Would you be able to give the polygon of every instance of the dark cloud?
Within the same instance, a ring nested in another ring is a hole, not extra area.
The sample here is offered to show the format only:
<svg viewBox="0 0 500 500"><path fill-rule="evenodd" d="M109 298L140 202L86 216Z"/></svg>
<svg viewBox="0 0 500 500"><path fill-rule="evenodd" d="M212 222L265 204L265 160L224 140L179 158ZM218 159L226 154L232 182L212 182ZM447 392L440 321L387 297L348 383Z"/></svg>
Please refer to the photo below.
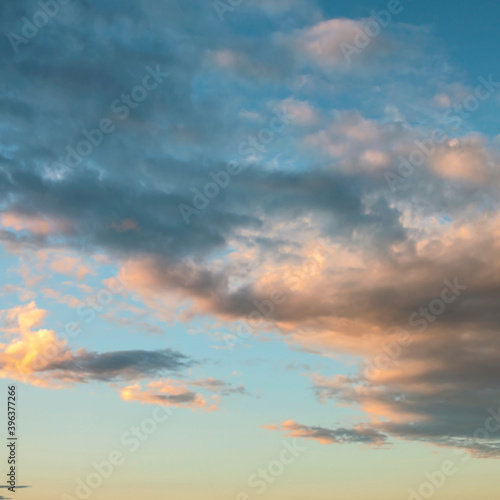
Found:
<svg viewBox="0 0 500 500"><path fill-rule="evenodd" d="M317 426L311 426L303 425L293 421L286 421L280 426L265 426L271 430L277 430L286 431L288 436L296 438L311 439L316 440L323 444L347 444L356 443L380 446L386 444L387 439L386 435L372 428L366 427L361 425L354 428L345 428L341 427L335 428L328 428Z"/></svg>
<svg viewBox="0 0 500 500"><path fill-rule="evenodd" d="M169 404L176 405L180 405L193 403L197 401L200 395L192 391L187 391L179 394L172 395L158 394L154 394L150 396L150 402L155 403L169 405Z"/></svg>
<svg viewBox="0 0 500 500"><path fill-rule="evenodd" d="M372 366L359 377L339 377L333 380L317 378L314 388L317 398L323 402L332 399L345 404L355 404L363 407L378 408L373 417L385 417L385 421L372 424L376 429L402 439L431 442L437 445L463 448L480 457L500 456L500 390L497 385L500 348L496 334L463 329L458 332L441 328L433 328L427 335L415 337L410 345L402 346L399 356L387 357L384 370Z"/></svg>
<svg viewBox="0 0 500 500"><path fill-rule="evenodd" d="M166 372L176 372L191 366L195 363L181 353L167 349L158 351L142 351L144 350L110 352L101 354L88 352L78 353L70 358L51 363L43 367L43 372L52 372L53 377L83 382L92 380L107 381L137 379L151 377L156 377Z"/></svg>

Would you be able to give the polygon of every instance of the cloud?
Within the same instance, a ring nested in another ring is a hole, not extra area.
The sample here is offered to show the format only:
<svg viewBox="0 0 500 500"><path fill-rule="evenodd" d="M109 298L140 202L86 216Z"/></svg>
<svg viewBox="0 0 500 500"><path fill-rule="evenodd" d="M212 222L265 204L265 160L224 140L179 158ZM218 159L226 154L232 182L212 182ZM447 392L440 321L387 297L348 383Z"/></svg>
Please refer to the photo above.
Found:
<svg viewBox="0 0 500 500"><path fill-rule="evenodd" d="M343 44L354 44L354 40L359 33L363 31L364 25L363 21L354 20L343 18L336 18L322 21L316 25L299 30L294 33L293 42L295 50L303 53L304 57L308 60L312 60L325 69L329 69L341 66L347 66L348 62L342 49Z"/></svg>
<svg viewBox="0 0 500 500"><path fill-rule="evenodd" d="M289 14L280 7L247 7L264 17L258 37L245 28L248 15L232 16L220 24L210 2L201 2L196 15L185 1L159 7L158 3L102 0L97 7L77 3L63 11L16 55L4 36L0 51L10 61L2 76L12 92L1 102L3 142L0 148L1 243L21 260L20 272L26 289L38 290L42 268L28 266L23 255L45 256L48 269L78 278L89 277L91 265L75 256L100 254L102 262L112 263L155 315L169 304L183 307L183 321L203 314L232 325L256 311L277 290L284 298L259 331L272 331L291 346L324 356L348 354L369 360L397 338L402 328L416 335L379 378L355 377L315 382L319 400L362 407L372 429L382 434L451 446L462 445L487 419L493 401L500 400L497 388L500 272L498 261L500 234L498 144L485 134L465 132L473 121L447 129L435 105L454 107L455 96L465 93L462 77L425 28L396 25L374 41L348 69L338 46L362 27L359 19L325 19L315 6ZM190 382L141 381L187 368L193 361L174 351L75 351L52 330L40 327L47 313L32 303L2 312L7 336L0 347L0 375L39 385L53 386L90 381L127 383L124 399L211 408L221 395L245 391L212 379ZM195 195L234 159L246 167L187 225L179 212L179 203L192 204ZM256 137L277 103L287 103L298 118L281 135L248 156L238 150L241 141ZM110 108L115 100L141 83L148 65L169 73L170 77L122 120ZM444 281L458 278L468 289L422 332L408 321L411 316L440 296ZM449 140L439 145L392 191L384 175L397 170L437 126L446 128ZM75 149L102 118L112 119L116 129L76 167L64 166L69 148ZM379 438L362 430L314 428L295 424L287 431L342 441ZM6 32L19 28L26 7L6 1L1 6L0 24ZM73 305L72 297L43 287L45 296ZM470 446L495 451L494 435ZM39 351L52 353L41 366L33 365ZM327 250L316 255L313 244L320 241ZM197 37L185 37L186 26ZM26 81L38 92L26 92ZM485 105L495 109L494 97Z"/></svg>
<svg viewBox="0 0 500 500"><path fill-rule="evenodd" d="M52 377L81 382L86 382L91 380L106 381L134 379L149 377L155 377L166 371L177 371L191 366L195 363L183 354L167 349L156 351L135 350L110 352L100 354L96 353L81 351L69 358L52 362L44 366L42 371L51 373Z"/></svg>
<svg viewBox="0 0 500 500"><path fill-rule="evenodd" d="M137 401L143 404L157 404L165 406L182 406L194 409L201 409L204 411L214 411L218 409L218 405L222 396L227 396L233 394L239 394L248 395L246 389L241 385L234 387L225 381L209 378L209 379L189 381L181 381L173 379L165 379L148 383L145 388L138 384L127 386L120 390L120 394L123 400L128 401ZM203 391L210 395L206 396L193 390L191 388Z"/></svg>
<svg viewBox="0 0 500 500"><path fill-rule="evenodd" d="M466 449L477 457L498 457L500 453L500 440L497 433L499 425L499 392L490 379L491 370L497 361L483 359L468 359L471 354L464 352L463 346L458 346L444 357L427 351L425 358L411 359L413 350L377 376L369 379L365 377L336 377L332 380L317 377L314 389L319 399L324 402L331 398L344 405L358 405L371 419L370 426L378 431L401 439L430 442L438 446L446 446Z"/></svg>
<svg viewBox="0 0 500 500"><path fill-rule="evenodd" d="M387 436L373 429L360 425L350 428L343 428L341 427L333 429L316 426L308 426L299 424L293 420L284 421L280 426L271 425L263 427L269 430L275 430L285 432L285 436L294 438L311 439L315 440L322 444L348 444L357 443L371 445L379 447L385 445L387 440Z"/></svg>
<svg viewBox="0 0 500 500"><path fill-rule="evenodd" d="M206 411L211 411L216 409L215 403L207 403L206 399L200 394L190 390L184 385L180 384L176 381L164 381L150 382L144 390L140 384L129 385L120 390L120 396L125 401L137 401L143 404L150 404L166 406L182 407L186 407L194 409L202 409Z"/></svg>
<svg viewBox="0 0 500 500"><path fill-rule="evenodd" d="M35 302L8 310L0 311L0 316L9 335L13 337L9 344L0 344L0 377L9 378L42 387L61 388L69 385L94 382L105 382L118 390L122 399L126 401L134 400L146 404L158 404L211 411L216 410L221 398L234 394L250 395L242 384L236 386L226 381L211 377L202 379L186 380L166 379L162 377L167 373L178 373L182 375L198 363L185 355L170 349L152 351L136 350L96 353L82 349L72 352L66 340L59 339L54 331L45 329L35 330L45 318L47 312L37 308ZM140 380L149 380L143 389Z"/></svg>
<svg viewBox="0 0 500 500"><path fill-rule="evenodd" d="M437 174L445 178L450 178L482 184L488 177L488 170L494 161L487 151L485 147L484 141L479 138L470 137L462 140L463 141L454 140L440 148L433 157L431 163L432 167Z"/></svg>
<svg viewBox="0 0 500 500"><path fill-rule="evenodd" d="M22 212L16 213L10 213L6 212L1 215L0 221L3 226L7 228L11 228L17 231L21 231L26 230L35 234L47 236L53 232L58 231L65 231L67 228L64 222L60 220L54 219L51 221L37 215L23 214Z"/></svg>
<svg viewBox="0 0 500 500"><path fill-rule="evenodd" d="M212 378L209 378L201 380L195 381L190 382L190 386L202 388L210 392L217 393L223 395L237 394L248 395L248 393L244 386L241 384L235 387L231 384L225 381L219 380Z"/></svg>
<svg viewBox="0 0 500 500"><path fill-rule="evenodd" d="M51 354L57 357L64 357L67 352L65 342L58 344L55 331L45 329L33 330L41 324L47 314L45 310L37 308L34 301L26 305L1 311L0 316L5 332L13 338L10 342L0 344L0 377L5 378L11 378L22 381L29 381L35 385L46 385L50 384L45 378L36 376L34 366L40 353L49 346L51 346Z"/></svg>
<svg viewBox="0 0 500 500"><path fill-rule="evenodd" d="M193 366L195 362L179 352L168 349L153 351L136 350L101 353L90 352L83 349L72 352L66 340L58 337L54 330L36 329L46 317L46 311L36 307L35 301L28 304L0 312L6 330L12 337L11 342L0 345L0 376L4 378L8 377L37 385L58 387L62 384L77 383L85 383L93 380L107 382L139 379L157 377L165 372L178 372Z"/></svg>

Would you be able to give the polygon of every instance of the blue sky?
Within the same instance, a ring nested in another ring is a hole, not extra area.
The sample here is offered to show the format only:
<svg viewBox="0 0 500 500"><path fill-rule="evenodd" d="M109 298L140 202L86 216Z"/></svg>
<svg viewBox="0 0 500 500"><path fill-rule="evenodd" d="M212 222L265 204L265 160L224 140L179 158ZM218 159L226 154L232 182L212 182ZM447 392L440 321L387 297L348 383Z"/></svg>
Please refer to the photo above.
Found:
<svg viewBox="0 0 500 500"><path fill-rule="evenodd" d="M0 374L6 385L18 385L18 486L15 498L119 499L199 498L317 500L336 497L348 500L445 499L493 498L500 443L498 307L500 284L497 258L500 238L498 118L500 79L496 54L498 4L493 2L401 0L364 2L315 0L171 1L135 0L90 2L53 0L45 4L29 0L0 6L2 73L0 84L0 257L4 271L0 278Z"/></svg>

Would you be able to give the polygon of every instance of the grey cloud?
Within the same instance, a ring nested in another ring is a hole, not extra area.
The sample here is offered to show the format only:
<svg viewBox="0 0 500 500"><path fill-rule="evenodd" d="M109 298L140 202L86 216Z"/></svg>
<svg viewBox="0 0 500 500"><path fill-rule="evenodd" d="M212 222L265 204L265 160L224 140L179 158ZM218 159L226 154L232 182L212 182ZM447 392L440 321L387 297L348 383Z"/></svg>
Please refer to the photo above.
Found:
<svg viewBox="0 0 500 500"><path fill-rule="evenodd" d="M387 440L387 437L383 434L373 429L358 429L340 428L332 429L321 427L313 427L301 426L300 429L305 432L307 437L313 439L323 439L331 441L333 443L355 443L372 444Z"/></svg>
<svg viewBox="0 0 500 500"><path fill-rule="evenodd" d="M465 449L480 457L500 456L500 391L497 382L499 376L500 348L496 334L489 332L480 333L463 327L456 331L442 328L435 328L423 336L416 334L411 344L403 347L400 355L389 362L389 373L384 377L368 378L364 375L343 378L334 383L330 381L317 382L314 386L316 397L323 402L332 399L343 403L382 408L387 418L373 426L379 430L397 438L427 442Z"/></svg>
<svg viewBox="0 0 500 500"><path fill-rule="evenodd" d="M106 381L136 379L150 377L156 377L166 372L176 372L191 366L195 363L184 355L175 351L167 349L158 351L146 351L142 350L109 352L100 354L88 352L77 353L69 359L50 363L42 368L43 372L50 372L53 377L74 380L81 382L86 382L91 380Z"/></svg>
<svg viewBox="0 0 500 500"><path fill-rule="evenodd" d="M336 427L338 428L329 428L318 426L309 426L300 424L293 421L286 421L275 429L288 432L291 437L317 440L325 444L348 444L357 443L378 446L388 444L386 435L372 428L362 425L352 428Z"/></svg>
<svg viewBox="0 0 500 500"><path fill-rule="evenodd" d="M165 403L170 404L168 403L175 404L187 404L192 403L198 400L199 395L191 391L186 391L182 393L174 395L156 394L150 396L150 398L160 404Z"/></svg>

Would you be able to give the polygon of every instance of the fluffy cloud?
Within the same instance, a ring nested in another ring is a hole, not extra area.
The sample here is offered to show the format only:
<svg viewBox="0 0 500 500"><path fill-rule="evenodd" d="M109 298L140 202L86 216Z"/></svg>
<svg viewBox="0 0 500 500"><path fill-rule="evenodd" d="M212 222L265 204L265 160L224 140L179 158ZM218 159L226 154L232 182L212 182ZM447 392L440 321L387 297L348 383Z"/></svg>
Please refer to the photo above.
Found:
<svg viewBox="0 0 500 500"><path fill-rule="evenodd" d="M129 385L120 390L120 394L123 400L128 401L137 401L143 404L155 404L165 406L181 406L193 409L200 409L204 411L212 411L217 410L221 396L226 396L232 394L248 394L242 385L235 387L224 381L211 378L209 379L189 381L189 382L172 379L166 379L150 382L144 388L139 384ZM206 396L194 390L201 390L209 395Z"/></svg>
<svg viewBox="0 0 500 500"><path fill-rule="evenodd" d="M461 141L454 140L440 148L433 156L431 163L432 167L437 174L445 178L451 178L476 183L481 183L485 182L487 178L491 176L491 167L493 166L494 160L485 147L484 141L476 137L471 137Z"/></svg>
<svg viewBox="0 0 500 500"><path fill-rule="evenodd" d="M180 384L176 381L162 381L152 382L148 384L145 390L138 384L127 386L120 390L121 398L125 401L137 401L143 404L153 404L155 405L187 407L194 409L202 409L206 411L211 411L216 409L216 405L213 401L212 404L208 403L204 397L200 394L188 389L187 386Z"/></svg>

